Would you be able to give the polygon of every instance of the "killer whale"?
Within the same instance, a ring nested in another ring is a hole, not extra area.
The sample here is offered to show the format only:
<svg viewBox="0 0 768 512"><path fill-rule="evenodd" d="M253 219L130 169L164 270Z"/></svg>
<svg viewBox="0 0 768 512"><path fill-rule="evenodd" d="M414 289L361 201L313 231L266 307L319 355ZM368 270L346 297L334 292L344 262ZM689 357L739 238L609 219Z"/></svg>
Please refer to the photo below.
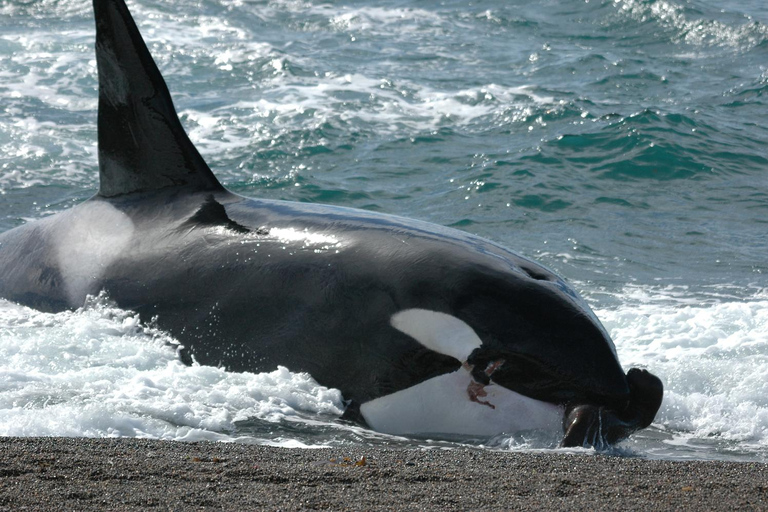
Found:
<svg viewBox="0 0 768 512"><path fill-rule="evenodd" d="M560 277L540 265L487 240L463 232L409 219L338 207L244 198L226 190L217 180L179 123L169 92L123 0L94 0L99 96L98 129L100 189L96 196L67 211L0 234L0 297L49 312L82 307L86 297L103 291L117 304L155 322L184 343L183 359L240 371L264 371L281 364L294 371L306 371L321 384L339 389L349 402L348 415L384 432L408 434L492 434L534 428L565 428L564 445L612 443L650 424L661 402L662 384L645 370L622 371L611 339L585 302Z"/></svg>

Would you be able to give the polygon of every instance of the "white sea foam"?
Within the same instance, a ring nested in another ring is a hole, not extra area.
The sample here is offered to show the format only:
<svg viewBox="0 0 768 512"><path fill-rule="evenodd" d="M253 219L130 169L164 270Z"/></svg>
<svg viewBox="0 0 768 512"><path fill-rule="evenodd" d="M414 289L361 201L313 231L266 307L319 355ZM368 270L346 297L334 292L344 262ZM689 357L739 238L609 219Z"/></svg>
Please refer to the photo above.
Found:
<svg viewBox="0 0 768 512"><path fill-rule="evenodd" d="M268 422L301 420L301 414L339 415L343 410L339 391L321 387L307 374L293 373L283 367L261 374L228 372L221 368L182 364L176 356L176 342L162 332L143 326L136 315L116 308L101 296L79 311L48 315L0 300L0 435L21 436L63 435L68 436L118 436L184 440L234 440L240 438L237 422L255 419ZM276 444L283 442L273 437L261 441ZM289 444L304 443L288 439Z"/></svg>
<svg viewBox="0 0 768 512"><path fill-rule="evenodd" d="M280 18L287 13L297 14L314 20L314 23L307 23L304 29L323 30L330 30L370 35L386 34L390 36L400 30L407 34L420 33L434 33L446 22L444 15L437 11L413 7L357 6L310 2L298 0L275 0L259 10L260 16L270 19ZM234 0L233 5L240 5L242 0Z"/></svg>
<svg viewBox="0 0 768 512"><path fill-rule="evenodd" d="M685 3L681 4L662 0L653 1L627 0L614 0L614 4L620 13L641 22L652 20L663 27L672 29L674 42L682 42L695 46L705 46L712 45L729 46L744 50L752 48L764 42L768 36L768 26L751 21L740 24L728 24L721 21L702 18L698 17L694 18L687 13Z"/></svg>
<svg viewBox="0 0 768 512"><path fill-rule="evenodd" d="M442 19L439 14L432 11L417 8L353 7L345 6L340 9L329 6L315 7L316 12L328 16L333 27L339 30L362 32L373 34L392 30L394 25L420 31L433 30L440 26Z"/></svg>
<svg viewBox="0 0 768 512"><path fill-rule="evenodd" d="M678 441L707 440L738 441L741 448L749 447L763 453L768 452L768 298L760 291L748 300L696 300L676 289L658 289L634 286L626 291L627 301L619 308L596 311L615 340L620 359L626 368L638 366L647 368L658 375L665 384L665 397L656 421L658 427L679 433Z"/></svg>
<svg viewBox="0 0 768 512"><path fill-rule="evenodd" d="M366 72L342 74L326 71L327 66L290 47L277 50L224 16L191 16L163 12L138 4L131 5L151 52L169 82L180 116L192 139L204 154L241 162L266 143L280 144L280 138L301 131L319 132L326 125L337 127L356 125L364 131L409 137L446 126L467 129L478 126L526 123L537 116L542 107L557 109L562 100L538 93L532 86L489 83L468 88L437 89L406 80L395 81ZM74 28L66 32L38 30L0 35L0 41L17 49L0 58L0 94L10 99L0 124L0 151L11 164L0 176L0 191L49 184L54 180L86 189L95 185L95 115L97 104L96 64L92 54L92 30ZM295 11L320 16L333 25L348 26L344 30L390 31L398 24L436 26L443 22L441 14L414 8L352 8L294 2L280 2L265 8L264 16ZM226 84L228 95L222 99L220 88L207 86L195 92L196 101L214 108L190 106L185 96L192 85L176 86L186 81L215 80ZM58 114L55 123L31 113L38 102ZM303 144L323 144L327 141L311 137L288 144L299 151ZM313 76L295 76L289 68L296 65L315 72Z"/></svg>
<svg viewBox="0 0 768 512"><path fill-rule="evenodd" d="M0 61L2 72L0 86L3 96L13 99L24 98L34 98L54 108L75 111L91 110L95 108L97 99L94 93L96 84L96 67L92 55L91 40L93 36L91 32L80 30L72 30L62 33L36 31L28 33L12 33L0 35L0 39L18 49ZM74 44L70 46L62 46L62 37Z"/></svg>
<svg viewBox="0 0 768 512"><path fill-rule="evenodd" d="M85 16L89 14L92 9L90 3L77 0L41 0L37 1L8 1L0 2L0 15L21 17L27 15L40 15L44 17L50 16L62 19L73 16Z"/></svg>
<svg viewBox="0 0 768 512"><path fill-rule="evenodd" d="M406 82L394 84L385 79L376 79L357 74L340 75L328 74L321 77L306 79L278 76L268 81L269 85L262 94L253 93L254 101L242 100L205 112L189 109L183 110L180 115L189 127L191 139L206 152L236 151L276 139L283 133L295 130L316 130L325 124L354 124L379 133L387 133L409 136L445 126L468 128L475 123L482 124L486 120L493 124L505 125L525 122L543 106L559 107L563 102L551 97L536 94L529 86L503 86L491 83L483 86L453 91L441 91Z"/></svg>
<svg viewBox="0 0 768 512"><path fill-rule="evenodd" d="M0 193L10 189L49 184L53 179L89 186L94 180L93 166L85 165L89 160L95 165L95 112L97 104L95 62L92 55L92 33L81 30L70 30L63 34L41 31L20 33L13 32L0 35L0 41L16 50L0 56L0 95L4 98L3 115L0 121ZM62 36L74 44L64 46L60 43ZM88 45L78 44L87 41Z"/></svg>

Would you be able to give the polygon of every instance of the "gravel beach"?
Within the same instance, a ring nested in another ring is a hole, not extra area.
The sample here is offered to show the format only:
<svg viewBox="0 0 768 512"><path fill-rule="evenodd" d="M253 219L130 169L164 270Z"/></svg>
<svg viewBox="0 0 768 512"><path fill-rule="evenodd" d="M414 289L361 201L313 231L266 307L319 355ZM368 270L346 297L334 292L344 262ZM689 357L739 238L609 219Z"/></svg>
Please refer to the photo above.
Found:
<svg viewBox="0 0 768 512"><path fill-rule="evenodd" d="M434 450L367 448L363 446L333 449L292 449L238 444L196 443L127 439L41 438L0 438L0 510L203 510L212 509L245 510L263 509L272 510L326 509L339 510L507 510L556 509L579 510L610 509L653 510L768 510L768 465L761 463L740 463L709 461L677 462L576 454L494 452L470 449Z"/></svg>

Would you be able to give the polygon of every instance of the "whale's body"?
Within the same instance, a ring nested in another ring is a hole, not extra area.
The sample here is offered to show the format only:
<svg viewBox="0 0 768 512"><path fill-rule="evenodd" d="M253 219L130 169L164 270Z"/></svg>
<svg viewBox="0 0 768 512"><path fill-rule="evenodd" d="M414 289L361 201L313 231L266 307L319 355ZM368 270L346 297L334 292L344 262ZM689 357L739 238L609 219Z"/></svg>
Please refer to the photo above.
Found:
<svg viewBox="0 0 768 512"><path fill-rule="evenodd" d="M646 372L623 373L610 337L584 301L563 279L536 263L487 240L460 231L400 217L339 207L244 198L222 188L186 135L176 116L167 88L122 0L94 0L100 87L99 120L100 191L94 198L58 214L0 234L0 296L47 312L82 307L86 297L103 291L121 307L135 311L175 335L184 346L183 358L236 371L266 371L278 365L309 373L321 384L342 390L350 414L376 429L396 433L494 434L533 428L559 428L565 416L584 439L596 437L590 421L597 417L615 425L612 442L651 422L661 400L660 382ZM566 434L567 444L582 444L580 440Z"/></svg>

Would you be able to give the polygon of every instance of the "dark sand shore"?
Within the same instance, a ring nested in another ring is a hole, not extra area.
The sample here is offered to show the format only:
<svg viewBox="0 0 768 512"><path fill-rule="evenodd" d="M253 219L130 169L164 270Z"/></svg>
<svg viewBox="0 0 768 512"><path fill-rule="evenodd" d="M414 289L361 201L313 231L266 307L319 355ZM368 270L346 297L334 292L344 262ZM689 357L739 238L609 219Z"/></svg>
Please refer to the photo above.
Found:
<svg viewBox="0 0 768 512"><path fill-rule="evenodd" d="M418 450L357 447L315 450L214 443L188 443L126 439L0 438L0 510L202 510L206 509L267 510L326 509L337 510L526 510L530 509L603 510L768 510L768 465L759 463L676 462L553 453L515 453L472 450Z"/></svg>

